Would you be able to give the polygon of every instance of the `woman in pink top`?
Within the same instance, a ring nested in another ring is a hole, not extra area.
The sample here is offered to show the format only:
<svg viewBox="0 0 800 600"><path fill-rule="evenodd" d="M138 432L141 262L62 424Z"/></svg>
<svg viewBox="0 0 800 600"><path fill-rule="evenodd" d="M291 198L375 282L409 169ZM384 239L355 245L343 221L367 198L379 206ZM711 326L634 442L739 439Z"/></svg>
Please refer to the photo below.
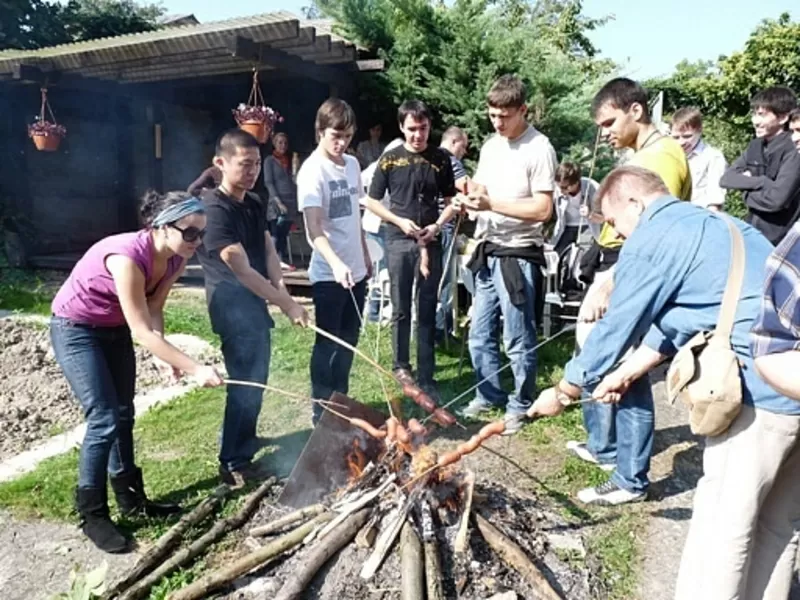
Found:
<svg viewBox="0 0 800 600"><path fill-rule="evenodd" d="M179 506L150 502L145 495L141 471L135 464L133 446L135 359L133 339L178 372L188 373L204 386L218 386L224 383L214 368L198 363L163 338L163 308L170 290L183 271L186 263L202 242L206 223L203 204L196 198L184 192L172 192L162 196L152 191L145 196L141 209L144 228L139 231L110 236L93 245L78 262L52 303L51 338L56 358L80 403L87 421L86 433L81 447L76 502L82 529L95 545L107 552L124 552L132 546L110 519L107 497L107 472L121 513L127 515L165 516L180 511Z"/></svg>

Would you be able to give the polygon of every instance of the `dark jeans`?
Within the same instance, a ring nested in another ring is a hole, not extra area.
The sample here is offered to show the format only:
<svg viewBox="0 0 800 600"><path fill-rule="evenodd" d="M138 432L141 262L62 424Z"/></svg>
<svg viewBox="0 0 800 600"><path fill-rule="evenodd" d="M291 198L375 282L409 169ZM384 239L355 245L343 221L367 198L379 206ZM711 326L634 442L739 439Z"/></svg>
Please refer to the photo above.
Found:
<svg viewBox="0 0 800 600"><path fill-rule="evenodd" d="M291 219L282 215L275 219L268 222L268 229L272 238L273 238L277 253L282 261L288 264L290 259L288 252L288 238L293 222Z"/></svg>
<svg viewBox="0 0 800 600"><path fill-rule="evenodd" d="M274 325L264 301L242 290L235 294L221 285L215 292L208 307L213 330L221 339L221 347L228 376L232 379L267 384L270 358L270 329ZM253 458L259 447L256 429L263 398L263 390L248 386L228 385L225 410L221 434L219 460L222 466L230 470L236 470L248 464Z"/></svg>
<svg viewBox="0 0 800 600"><path fill-rule="evenodd" d="M358 343L360 327L366 292L366 278L356 284L351 291L334 282L318 282L312 285L312 292L317 326L354 346ZM311 393L313 398L328 400L334 391L347 395L349 387L349 377L353 359L353 353L327 338L317 334L310 361ZM314 420L318 419L322 413L322 409L316 402L313 406Z"/></svg>
<svg viewBox="0 0 800 600"><path fill-rule="evenodd" d="M390 277L390 293L393 311L393 325L392 340L394 369L411 369L410 360L410 339L412 315L412 295L415 278L419 272L419 247L414 239L404 238L387 239L387 261ZM442 274L441 245L436 241L428 244L430 276L425 280L420 273L417 282L417 302L418 306L417 325L417 376L420 382L425 383L433 382L435 369L435 335L438 285Z"/></svg>
<svg viewBox="0 0 800 600"><path fill-rule="evenodd" d="M54 316L51 320L50 334L55 356L83 410L88 425L80 451L78 486L82 488L106 488L106 472L113 476L131 472L135 467L133 446L134 402L136 371L135 353L128 326L112 327L92 327Z"/></svg>

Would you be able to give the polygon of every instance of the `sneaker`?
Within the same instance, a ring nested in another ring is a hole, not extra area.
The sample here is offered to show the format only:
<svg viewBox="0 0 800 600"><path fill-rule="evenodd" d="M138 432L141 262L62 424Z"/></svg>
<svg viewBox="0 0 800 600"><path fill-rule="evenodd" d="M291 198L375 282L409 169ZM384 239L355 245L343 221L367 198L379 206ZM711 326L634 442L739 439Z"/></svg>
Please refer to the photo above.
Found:
<svg viewBox="0 0 800 600"><path fill-rule="evenodd" d="M460 416L473 419L478 417L484 413L490 411L493 407L492 405L478 398L475 398L465 407L459 412Z"/></svg>
<svg viewBox="0 0 800 600"><path fill-rule="evenodd" d="M583 461L599 466L603 470L608 472L615 471L616 465L612 463L599 463L596 457L590 451L585 443L573 440L566 443L566 448Z"/></svg>
<svg viewBox="0 0 800 600"><path fill-rule="evenodd" d="M525 414L509 414L507 412L504 418L505 428L502 434L504 436L509 436L518 433L526 422L527 418Z"/></svg>
<svg viewBox="0 0 800 600"><path fill-rule="evenodd" d="M417 384L411 371L407 369L399 368L392 371L395 378L401 385L405 385L416 386Z"/></svg>
<svg viewBox="0 0 800 600"><path fill-rule="evenodd" d="M230 470L222 466L219 467L219 475L222 482L234 488L241 488L248 484L260 482L265 479L266 475L255 463L249 463L237 469Z"/></svg>
<svg viewBox="0 0 800 600"><path fill-rule="evenodd" d="M628 503L643 502L646 498L647 492L631 492L621 488L610 480L599 486L591 488L586 488L578 492L577 499L584 504L593 504L605 506L614 506Z"/></svg>

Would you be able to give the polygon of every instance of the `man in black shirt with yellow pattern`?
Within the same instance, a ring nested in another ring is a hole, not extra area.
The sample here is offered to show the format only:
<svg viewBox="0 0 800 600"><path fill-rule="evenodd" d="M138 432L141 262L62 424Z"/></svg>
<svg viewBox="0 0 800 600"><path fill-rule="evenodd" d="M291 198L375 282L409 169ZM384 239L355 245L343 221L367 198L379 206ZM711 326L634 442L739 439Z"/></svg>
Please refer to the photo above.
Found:
<svg viewBox="0 0 800 600"><path fill-rule="evenodd" d="M418 308L417 355L417 376L421 387L430 394L437 395L434 379L435 361L434 350L438 284L442 275L442 249L439 237L442 225L452 217L449 201L456 193L452 168L448 155L439 148L427 145L431 127L431 113L422 101L411 100L403 103L398 110L398 122L405 139L405 144L383 154L375 171L370 188L367 207L386 222L386 245L393 314L393 329L392 344L395 375L403 382L413 383L410 362L410 337L413 287L416 277ZM427 246L430 274L426 279L419 271L420 245ZM391 200L388 209L379 202L387 191ZM443 197L448 207L440 211L438 200Z"/></svg>

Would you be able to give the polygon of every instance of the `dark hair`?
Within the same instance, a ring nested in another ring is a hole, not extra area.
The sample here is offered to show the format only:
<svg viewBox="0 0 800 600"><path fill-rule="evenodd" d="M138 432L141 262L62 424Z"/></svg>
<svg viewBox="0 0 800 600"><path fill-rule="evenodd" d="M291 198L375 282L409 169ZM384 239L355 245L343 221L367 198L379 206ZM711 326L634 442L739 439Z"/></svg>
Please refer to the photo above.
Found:
<svg viewBox="0 0 800 600"><path fill-rule="evenodd" d="M609 103L616 108L627 112L633 104L637 103L641 105L643 112L641 122L645 124L650 123L650 116L647 93L643 87L637 82L627 78L615 78L608 82L598 91L593 100L591 106L592 115L595 116L601 107Z"/></svg>
<svg viewBox="0 0 800 600"><path fill-rule="evenodd" d="M800 121L800 108L797 108L792 111L789 115L788 123L792 123L796 121Z"/></svg>
<svg viewBox="0 0 800 600"><path fill-rule="evenodd" d="M254 148L259 149L259 144L255 137L249 133L240 129L230 129L221 135L217 142L215 152L216 156L221 156L228 159L235 155L238 149Z"/></svg>
<svg viewBox="0 0 800 600"><path fill-rule="evenodd" d="M320 106L317 112L315 122L315 129L318 134L329 128L339 131L345 131L349 129L356 130L356 116L351 106L344 100L337 98L329 98Z"/></svg>
<svg viewBox="0 0 800 600"><path fill-rule="evenodd" d="M580 182L581 176L581 169L576 163L565 161L556 169L555 180L558 183L576 183Z"/></svg>
<svg viewBox="0 0 800 600"><path fill-rule="evenodd" d="M773 86L760 91L753 96L750 103L753 110L761 108L773 113L778 116L786 116L799 106L796 95L791 89L781 86Z"/></svg>
<svg viewBox="0 0 800 600"><path fill-rule="evenodd" d="M673 116L671 126L673 130L686 127L696 130L701 130L703 123L702 114L699 108L693 107L683 107L675 112Z"/></svg>
<svg viewBox="0 0 800 600"><path fill-rule="evenodd" d="M527 95L526 87L520 78L513 75L508 74L502 76L495 81L491 87L487 95L487 103L490 107L502 109L507 108L517 108L521 107L526 103Z"/></svg>
<svg viewBox="0 0 800 600"><path fill-rule="evenodd" d="M406 118L410 116L415 120L426 120L430 122L432 121L431 111L425 103L419 100L408 100L399 105L397 116L398 122L401 127L404 125Z"/></svg>
<svg viewBox="0 0 800 600"><path fill-rule="evenodd" d="M165 209L188 199L192 198L192 194L182 191L172 191L165 194L161 194L154 190L148 190L142 198L139 209L141 224L146 228L150 228L154 219Z"/></svg>

